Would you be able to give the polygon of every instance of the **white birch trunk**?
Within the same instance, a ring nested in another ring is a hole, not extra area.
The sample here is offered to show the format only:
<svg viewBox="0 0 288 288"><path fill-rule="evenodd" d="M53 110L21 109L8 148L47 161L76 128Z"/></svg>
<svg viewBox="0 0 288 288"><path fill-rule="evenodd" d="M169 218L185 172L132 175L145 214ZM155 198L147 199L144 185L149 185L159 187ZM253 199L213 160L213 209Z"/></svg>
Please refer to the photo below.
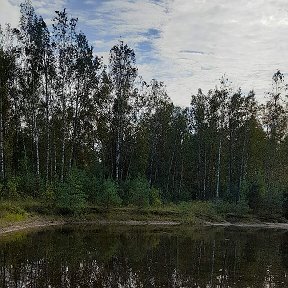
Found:
<svg viewBox="0 0 288 288"><path fill-rule="evenodd" d="M216 194L216 198L219 199L219 195L220 179L220 174L221 160L221 156L222 144L222 140L220 136L220 138L218 152L218 156L217 173L217 177Z"/></svg>
<svg viewBox="0 0 288 288"><path fill-rule="evenodd" d="M1 100L0 115L0 176L1 180L3 180L5 176L4 169L4 130L3 123L2 106L2 102Z"/></svg>

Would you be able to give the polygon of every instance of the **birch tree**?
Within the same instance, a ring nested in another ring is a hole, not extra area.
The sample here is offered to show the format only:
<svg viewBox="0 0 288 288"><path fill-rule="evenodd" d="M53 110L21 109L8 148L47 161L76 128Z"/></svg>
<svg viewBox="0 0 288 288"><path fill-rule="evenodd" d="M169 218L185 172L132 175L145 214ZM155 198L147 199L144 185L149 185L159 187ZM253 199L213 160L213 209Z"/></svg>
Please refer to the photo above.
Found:
<svg viewBox="0 0 288 288"><path fill-rule="evenodd" d="M122 165L124 160L123 157L123 147L126 127L127 127L128 115L130 107L129 104L130 97L132 97L134 88L134 84L137 74L137 69L135 65L136 61L134 51L121 41L110 50L109 67L110 76L113 87L114 102L113 105L113 122L112 126L114 137L114 164L115 178L117 181L121 180L123 169Z"/></svg>

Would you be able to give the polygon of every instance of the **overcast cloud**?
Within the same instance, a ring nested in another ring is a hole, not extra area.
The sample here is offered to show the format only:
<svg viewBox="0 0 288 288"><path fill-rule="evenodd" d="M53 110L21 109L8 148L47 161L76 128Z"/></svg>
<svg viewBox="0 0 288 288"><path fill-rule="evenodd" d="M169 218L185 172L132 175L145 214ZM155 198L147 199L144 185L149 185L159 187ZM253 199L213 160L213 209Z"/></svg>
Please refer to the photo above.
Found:
<svg viewBox="0 0 288 288"><path fill-rule="evenodd" d="M200 86L205 92L217 84L220 77L225 73L232 82L235 88L241 86L245 92L254 89L259 100L263 99L265 91L270 90L272 74L279 68L286 76L288 64L288 1L284 0L176 0L93 0L80 1L74 0L41 0L32 2L38 14L42 15L48 22L53 17L54 11L66 7L69 14L79 18L79 26L88 37L98 54L107 59L109 50L120 38L126 42L135 50L140 74L147 80L154 78L165 82L170 96L177 105L189 105L191 93L196 93ZM17 26L19 16L19 6L20 0L0 0L0 24L7 22Z"/></svg>

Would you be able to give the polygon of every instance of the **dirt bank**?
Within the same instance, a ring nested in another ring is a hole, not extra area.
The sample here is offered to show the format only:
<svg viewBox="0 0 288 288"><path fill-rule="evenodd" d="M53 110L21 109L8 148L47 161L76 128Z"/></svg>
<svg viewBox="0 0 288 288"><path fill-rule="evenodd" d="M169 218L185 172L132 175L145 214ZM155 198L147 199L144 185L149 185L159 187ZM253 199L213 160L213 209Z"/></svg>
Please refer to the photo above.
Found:
<svg viewBox="0 0 288 288"><path fill-rule="evenodd" d="M181 225L181 223L176 221L167 221L139 220L105 220L105 219L89 221L82 220L78 221L74 219L52 219L39 218L35 219L30 219L22 222L12 223L5 226L0 227L0 236L4 234L26 229L34 229L52 226L58 226L68 224L86 224L109 225L126 225L135 226L139 225L144 226L144 225L159 226L172 226ZM272 223L268 222L250 223L237 223L225 222L219 223L207 222L203 222L200 225L206 226L223 227L255 228L272 229L279 229L288 230L288 223ZM182 225L187 225L186 223Z"/></svg>
<svg viewBox="0 0 288 288"><path fill-rule="evenodd" d="M6 226L2 227L0 227L0 236L3 234L13 232L22 230L27 229L38 228L52 226L56 226L65 224L65 222L61 220L53 221L55 220L48 220L42 219L40 220L31 221L27 221L19 222L14 224L10 224Z"/></svg>
<svg viewBox="0 0 288 288"><path fill-rule="evenodd" d="M268 222L256 223L235 223L225 222L221 223L205 222L206 227L207 226L224 227L231 227L250 228L256 228L275 229L281 229L288 230L288 223L272 223Z"/></svg>
<svg viewBox="0 0 288 288"><path fill-rule="evenodd" d="M14 224L8 225L4 227L0 227L0 235L26 229L33 229L46 227L53 226L58 226L68 224L88 224L109 225L127 225L134 226L139 225L144 226L142 225L161 226L171 226L180 225L180 222L168 221L139 221L131 220L127 221L107 220L85 221L63 220L52 220L38 219L33 221L29 220L30 221L25 221Z"/></svg>

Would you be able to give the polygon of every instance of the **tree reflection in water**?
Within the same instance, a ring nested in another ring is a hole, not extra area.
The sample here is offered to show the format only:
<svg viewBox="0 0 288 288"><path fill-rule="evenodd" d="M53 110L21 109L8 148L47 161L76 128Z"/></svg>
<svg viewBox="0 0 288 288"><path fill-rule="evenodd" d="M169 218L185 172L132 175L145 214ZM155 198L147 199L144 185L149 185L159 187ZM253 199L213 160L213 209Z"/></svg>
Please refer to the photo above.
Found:
<svg viewBox="0 0 288 288"><path fill-rule="evenodd" d="M0 287L202 287L288 287L287 273L288 245L288 236L287 232L268 230L251 231L232 228L180 228L93 226L66 226L57 228L38 231L32 233L22 232L7 235L0 237Z"/></svg>

